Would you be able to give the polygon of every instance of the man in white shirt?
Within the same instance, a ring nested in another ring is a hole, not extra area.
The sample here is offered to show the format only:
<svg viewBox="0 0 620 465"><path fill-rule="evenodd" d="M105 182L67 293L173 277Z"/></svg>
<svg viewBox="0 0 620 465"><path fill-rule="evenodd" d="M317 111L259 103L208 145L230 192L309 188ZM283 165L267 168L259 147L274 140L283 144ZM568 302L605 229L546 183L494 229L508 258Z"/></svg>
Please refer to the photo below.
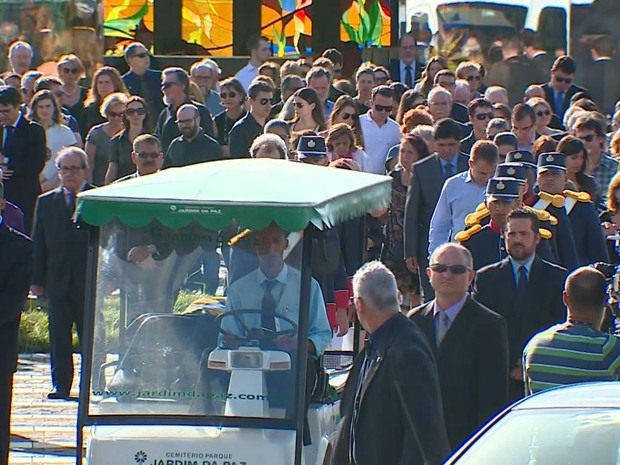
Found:
<svg viewBox="0 0 620 465"><path fill-rule="evenodd" d="M247 92L253 79L258 76L258 69L263 63L269 59L271 52L269 41L266 37L262 36L254 35L248 40L247 47L250 54L250 59L247 65L237 72L235 76L241 83L246 91Z"/></svg>
<svg viewBox="0 0 620 465"><path fill-rule="evenodd" d="M491 141L481 140L475 143L472 149L468 170L448 179L444 185L430 222L429 241L429 253L431 254L440 246L450 240L465 227L465 217L470 213L476 210L477 206L484 201L487 182L494 174L498 162L499 154L497 147Z"/></svg>
<svg viewBox="0 0 620 465"><path fill-rule="evenodd" d="M402 135L398 124L392 119L389 116L393 109L394 101L394 91L387 86L379 86L373 89L371 100L369 101L370 109L366 114L360 116L360 120L365 144L366 152L368 155L368 163L365 169L366 172L378 174L385 174L386 169L385 165L389 149L399 143Z"/></svg>

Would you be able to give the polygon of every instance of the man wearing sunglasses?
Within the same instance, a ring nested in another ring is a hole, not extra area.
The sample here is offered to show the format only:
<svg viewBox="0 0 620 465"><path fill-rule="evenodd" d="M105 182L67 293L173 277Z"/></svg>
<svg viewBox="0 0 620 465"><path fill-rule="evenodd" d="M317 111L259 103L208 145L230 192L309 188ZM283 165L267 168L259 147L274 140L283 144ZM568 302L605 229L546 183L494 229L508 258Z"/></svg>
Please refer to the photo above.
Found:
<svg viewBox="0 0 620 465"><path fill-rule="evenodd" d="M455 450L462 444L481 426L505 406L508 399L508 338L506 322L502 317L475 301L468 293L475 275L471 253L462 246L451 242L438 247L431 257L429 266L426 271L435 292L434 300L413 310L409 316L420 328L427 338L437 361L445 422L451 449Z"/></svg>
<svg viewBox="0 0 620 465"><path fill-rule="evenodd" d="M125 59L129 67L129 71L121 77L130 95L138 95L145 99L149 108L149 112L153 117L160 114L164 107L163 102L163 97L161 89L161 72L156 70L150 69L150 54L146 47L140 42L133 42L125 49Z"/></svg>
<svg viewBox="0 0 620 465"><path fill-rule="evenodd" d="M136 168L136 172L130 174L115 181L120 182L131 179L152 174L158 172L162 167L164 158L161 149L159 140L154 136L150 134L142 134L134 139L131 159Z"/></svg>
<svg viewBox="0 0 620 465"><path fill-rule="evenodd" d="M394 107L394 91L387 86L378 86L372 90L372 94L370 102L370 110L359 117L362 129L367 154L369 163L366 170L368 172L378 174L385 174L385 165L389 149L400 143L401 132L397 123L389 117Z"/></svg>
<svg viewBox="0 0 620 465"><path fill-rule="evenodd" d="M574 84L576 69L576 65L574 59L569 56L562 56L556 59L551 69L551 81L541 86L545 92L545 98L549 103L553 109L554 113L562 120L567 109L568 109L571 97L578 92L584 91L584 89Z"/></svg>
<svg viewBox="0 0 620 465"><path fill-rule="evenodd" d="M509 385L509 400L516 400L524 396L523 372L521 358L524 347L534 334L552 325L565 321L566 311L562 300L562 296L567 270L540 258L536 253L536 247L540 241L539 220L535 213L524 209L517 209L509 213L506 233L507 241L508 257L478 271L474 286L474 298L484 306L503 316L506 320L508 328L510 378Z"/></svg>
<svg viewBox="0 0 620 465"><path fill-rule="evenodd" d="M476 98L482 97L479 91L482 85L482 78L480 70L480 66L476 63L471 61L466 61L459 64L455 72L457 80L464 80L468 82L470 89L470 101Z"/></svg>
<svg viewBox="0 0 620 465"><path fill-rule="evenodd" d="M250 158L250 148L254 140L263 133L263 128L267 121L271 112L273 101L273 90L271 86L263 81L256 80L249 86L248 99L250 107L249 111L245 116L235 123L229 134L229 152L231 158Z"/></svg>
<svg viewBox="0 0 620 465"><path fill-rule="evenodd" d="M461 140L460 149L463 153L470 154L474 143L480 140L484 140L487 138L486 129L489 122L494 116L492 104L487 100L483 98L478 98L471 101L468 107L469 120L473 128L473 130L469 136Z"/></svg>

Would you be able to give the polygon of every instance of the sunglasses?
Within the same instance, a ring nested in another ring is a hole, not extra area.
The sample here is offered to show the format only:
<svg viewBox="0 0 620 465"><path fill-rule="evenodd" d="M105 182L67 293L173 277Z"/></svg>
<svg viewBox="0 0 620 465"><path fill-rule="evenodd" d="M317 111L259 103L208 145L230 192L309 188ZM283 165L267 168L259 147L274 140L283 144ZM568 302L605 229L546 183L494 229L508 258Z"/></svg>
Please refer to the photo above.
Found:
<svg viewBox="0 0 620 465"><path fill-rule="evenodd" d="M351 120L355 121L358 119L358 115L354 113L342 113L341 116L342 120L347 120L351 119Z"/></svg>
<svg viewBox="0 0 620 465"><path fill-rule="evenodd" d="M171 87L172 85L176 85L178 83L174 82L163 82L161 86L162 89L167 89Z"/></svg>
<svg viewBox="0 0 620 465"><path fill-rule="evenodd" d="M80 71L78 68L64 68L62 69L63 73L69 73L77 75Z"/></svg>
<svg viewBox="0 0 620 465"><path fill-rule="evenodd" d="M238 94L234 92L228 92L230 93L222 92L220 94L221 98L225 99L228 98L235 98Z"/></svg>
<svg viewBox="0 0 620 465"><path fill-rule="evenodd" d="M571 84L573 80L572 78L565 78L556 76L555 79L558 83L562 83Z"/></svg>
<svg viewBox="0 0 620 465"><path fill-rule="evenodd" d="M377 104L375 104L374 107L375 110L379 112L390 112L390 114L393 110L393 106L385 106Z"/></svg>
<svg viewBox="0 0 620 465"><path fill-rule="evenodd" d="M263 98L259 100L260 105L264 105L271 104L269 105L273 104L274 100L273 98Z"/></svg>
<svg viewBox="0 0 620 465"><path fill-rule="evenodd" d="M129 116L136 114L141 116L146 114L146 109L144 108L128 108L125 113Z"/></svg>
<svg viewBox="0 0 620 465"><path fill-rule="evenodd" d="M150 56L151 55L147 52L143 52L139 53L132 55L132 57L145 58Z"/></svg>
<svg viewBox="0 0 620 465"><path fill-rule="evenodd" d="M136 153L137 156L142 159L147 160L145 159L155 160L160 157L161 154L156 152L152 152L154 153Z"/></svg>
<svg viewBox="0 0 620 465"><path fill-rule="evenodd" d="M577 137L581 140L585 142L591 142L595 139L596 135L597 134L589 134L582 137Z"/></svg>
<svg viewBox="0 0 620 465"><path fill-rule="evenodd" d="M21 90L22 94L27 95L31 94L32 92L33 94L33 91L27 88L22 87Z"/></svg>
<svg viewBox="0 0 620 465"><path fill-rule="evenodd" d="M465 273L471 269L464 265L449 265L438 263L428 265L432 272L439 273L445 273L449 270L451 274L458 275L466 274Z"/></svg>
<svg viewBox="0 0 620 465"><path fill-rule="evenodd" d="M538 117L549 116L551 115L551 112L548 110L544 110L546 111L539 111L536 113Z"/></svg>
<svg viewBox="0 0 620 465"><path fill-rule="evenodd" d="M488 119L493 119L494 115L491 111L490 113L481 113L476 115L475 117L478 121L482 121Z"/></svg>
<svg viewBox="0 0 620 465"><path fill-rule="evenodd" d="M108 118L115 118L122 117L125 113L124 111L120 112L118 112L108 111L107 114Z"/></svg>

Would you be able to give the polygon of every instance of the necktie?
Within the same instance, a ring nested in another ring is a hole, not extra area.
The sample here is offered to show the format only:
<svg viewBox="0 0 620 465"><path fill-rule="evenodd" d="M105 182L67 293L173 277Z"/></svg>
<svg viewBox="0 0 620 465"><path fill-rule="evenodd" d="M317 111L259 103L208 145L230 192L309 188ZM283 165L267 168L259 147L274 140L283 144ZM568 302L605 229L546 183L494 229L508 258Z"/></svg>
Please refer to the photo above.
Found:
<svg viewBox="0 0 620 465"><path fill-rule="evenodd" d="M521 309L525 303L525 300L527 288L527 270L525 266L521 265L518 270L517 291L517 304L519 309Z"/></svg>
<svg viewBox="0 0 620 465"><path fill-rule="evenodd" d="M447 315L445 311L440 311L438 316L437 335L437 345L440 345L450 327L450 319L448 315Z"/></svg>
<svg viewBox="0 0 620 465"><path fill-rule="evenodd" d="M8 144L8 142L11 137L13 133L14 127L9 125L5 125L7 126L4 126L4 136L2 149L4 153L5 152Z"/></svg>
<svg viewBox="0 0 620 465"><path fill-rule="evenodd" d="M413 86L413 80L412 69L411 65L407 65L405 68L405 85L407 85L407 87L412 88Z"/></svg>
<svg viewBox="0 0 620 465"><path fill-rule="evenodd" d="M273 289L278 282L275 280L268 280L263 283L265 290L261 305L261 326L272 331L275 331L275 318L274 316L277 304L272 293Z"/></svg>
<svg viewBox="0 0 620 465"><path fill-rule="evenodd" d="M558 116L562 114L561 110L564 97L564 92L556 92L555 95L555 100L554 104L555 108L555 112Z"/></svg>
<svg viewBox="0 0 620 465"><path fill-rule="evenodd" d="M444 180L446 180L454 175L454 169L452 163L446 163L444 167Z"/></svg>
<svg viewBox="0 0 620 465"><path fill-rule="evenodd" d="M355 437L356 425L359 413L363 388L365 383L365 380L372 362L372 350L370 344L367 344L364 352L365 356L359 375L354 400L354 404L351 418L349 442L349 464L356 464L355 455Z"/></svg>
<svg viewBox="0 0 620 465"><path fill-rule="evenodd" d="M67 205L72 217L75 211L76 201L76 193L70 192L68 193L67 194Z"/></svg>

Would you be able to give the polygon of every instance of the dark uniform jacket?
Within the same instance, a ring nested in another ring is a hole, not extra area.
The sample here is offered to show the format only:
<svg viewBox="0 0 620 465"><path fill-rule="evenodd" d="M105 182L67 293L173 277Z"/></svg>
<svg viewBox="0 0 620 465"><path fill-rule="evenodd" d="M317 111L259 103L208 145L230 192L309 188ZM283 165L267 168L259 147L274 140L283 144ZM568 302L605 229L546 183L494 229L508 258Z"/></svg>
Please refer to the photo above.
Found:
<svg viewBox="0 0 620 465"><path fill-rule="evenodd" d="M440 465L446 458L450 451L445 428L437 368L429 344L419 328L402 314L397 314L379 328L371 338L371 349L367 348L371 361L359 396L357 420L355 426L356 465ZM342 419L334 446L332 465L350 465L349 452L352 418L360 371L365 360L365 350L357 357L344 390L340 406Z"/></svg>
<svg viewBox="0 0 620 465"><path fill-rule="evenodd" d="M578 265L582 266L599 262L608 262L609 258L608 256L605 238L603 234L595 207L591 201L585 202L576 201L568 214L576 247L578 259ZM567 198L568 203L571 199Z"/></svg>
<svg viewBox="0 0 620 465"><path fill-rule="evenodd" d="M481 305L469 296L439 346L436 338L434 310L434 300L409 312L409 318L418 325L427 338L434 354L438 367L446 427L450 444L453 450L457 448L488 420L506 405L508 398L508 339L505 319Z"/></svg>

